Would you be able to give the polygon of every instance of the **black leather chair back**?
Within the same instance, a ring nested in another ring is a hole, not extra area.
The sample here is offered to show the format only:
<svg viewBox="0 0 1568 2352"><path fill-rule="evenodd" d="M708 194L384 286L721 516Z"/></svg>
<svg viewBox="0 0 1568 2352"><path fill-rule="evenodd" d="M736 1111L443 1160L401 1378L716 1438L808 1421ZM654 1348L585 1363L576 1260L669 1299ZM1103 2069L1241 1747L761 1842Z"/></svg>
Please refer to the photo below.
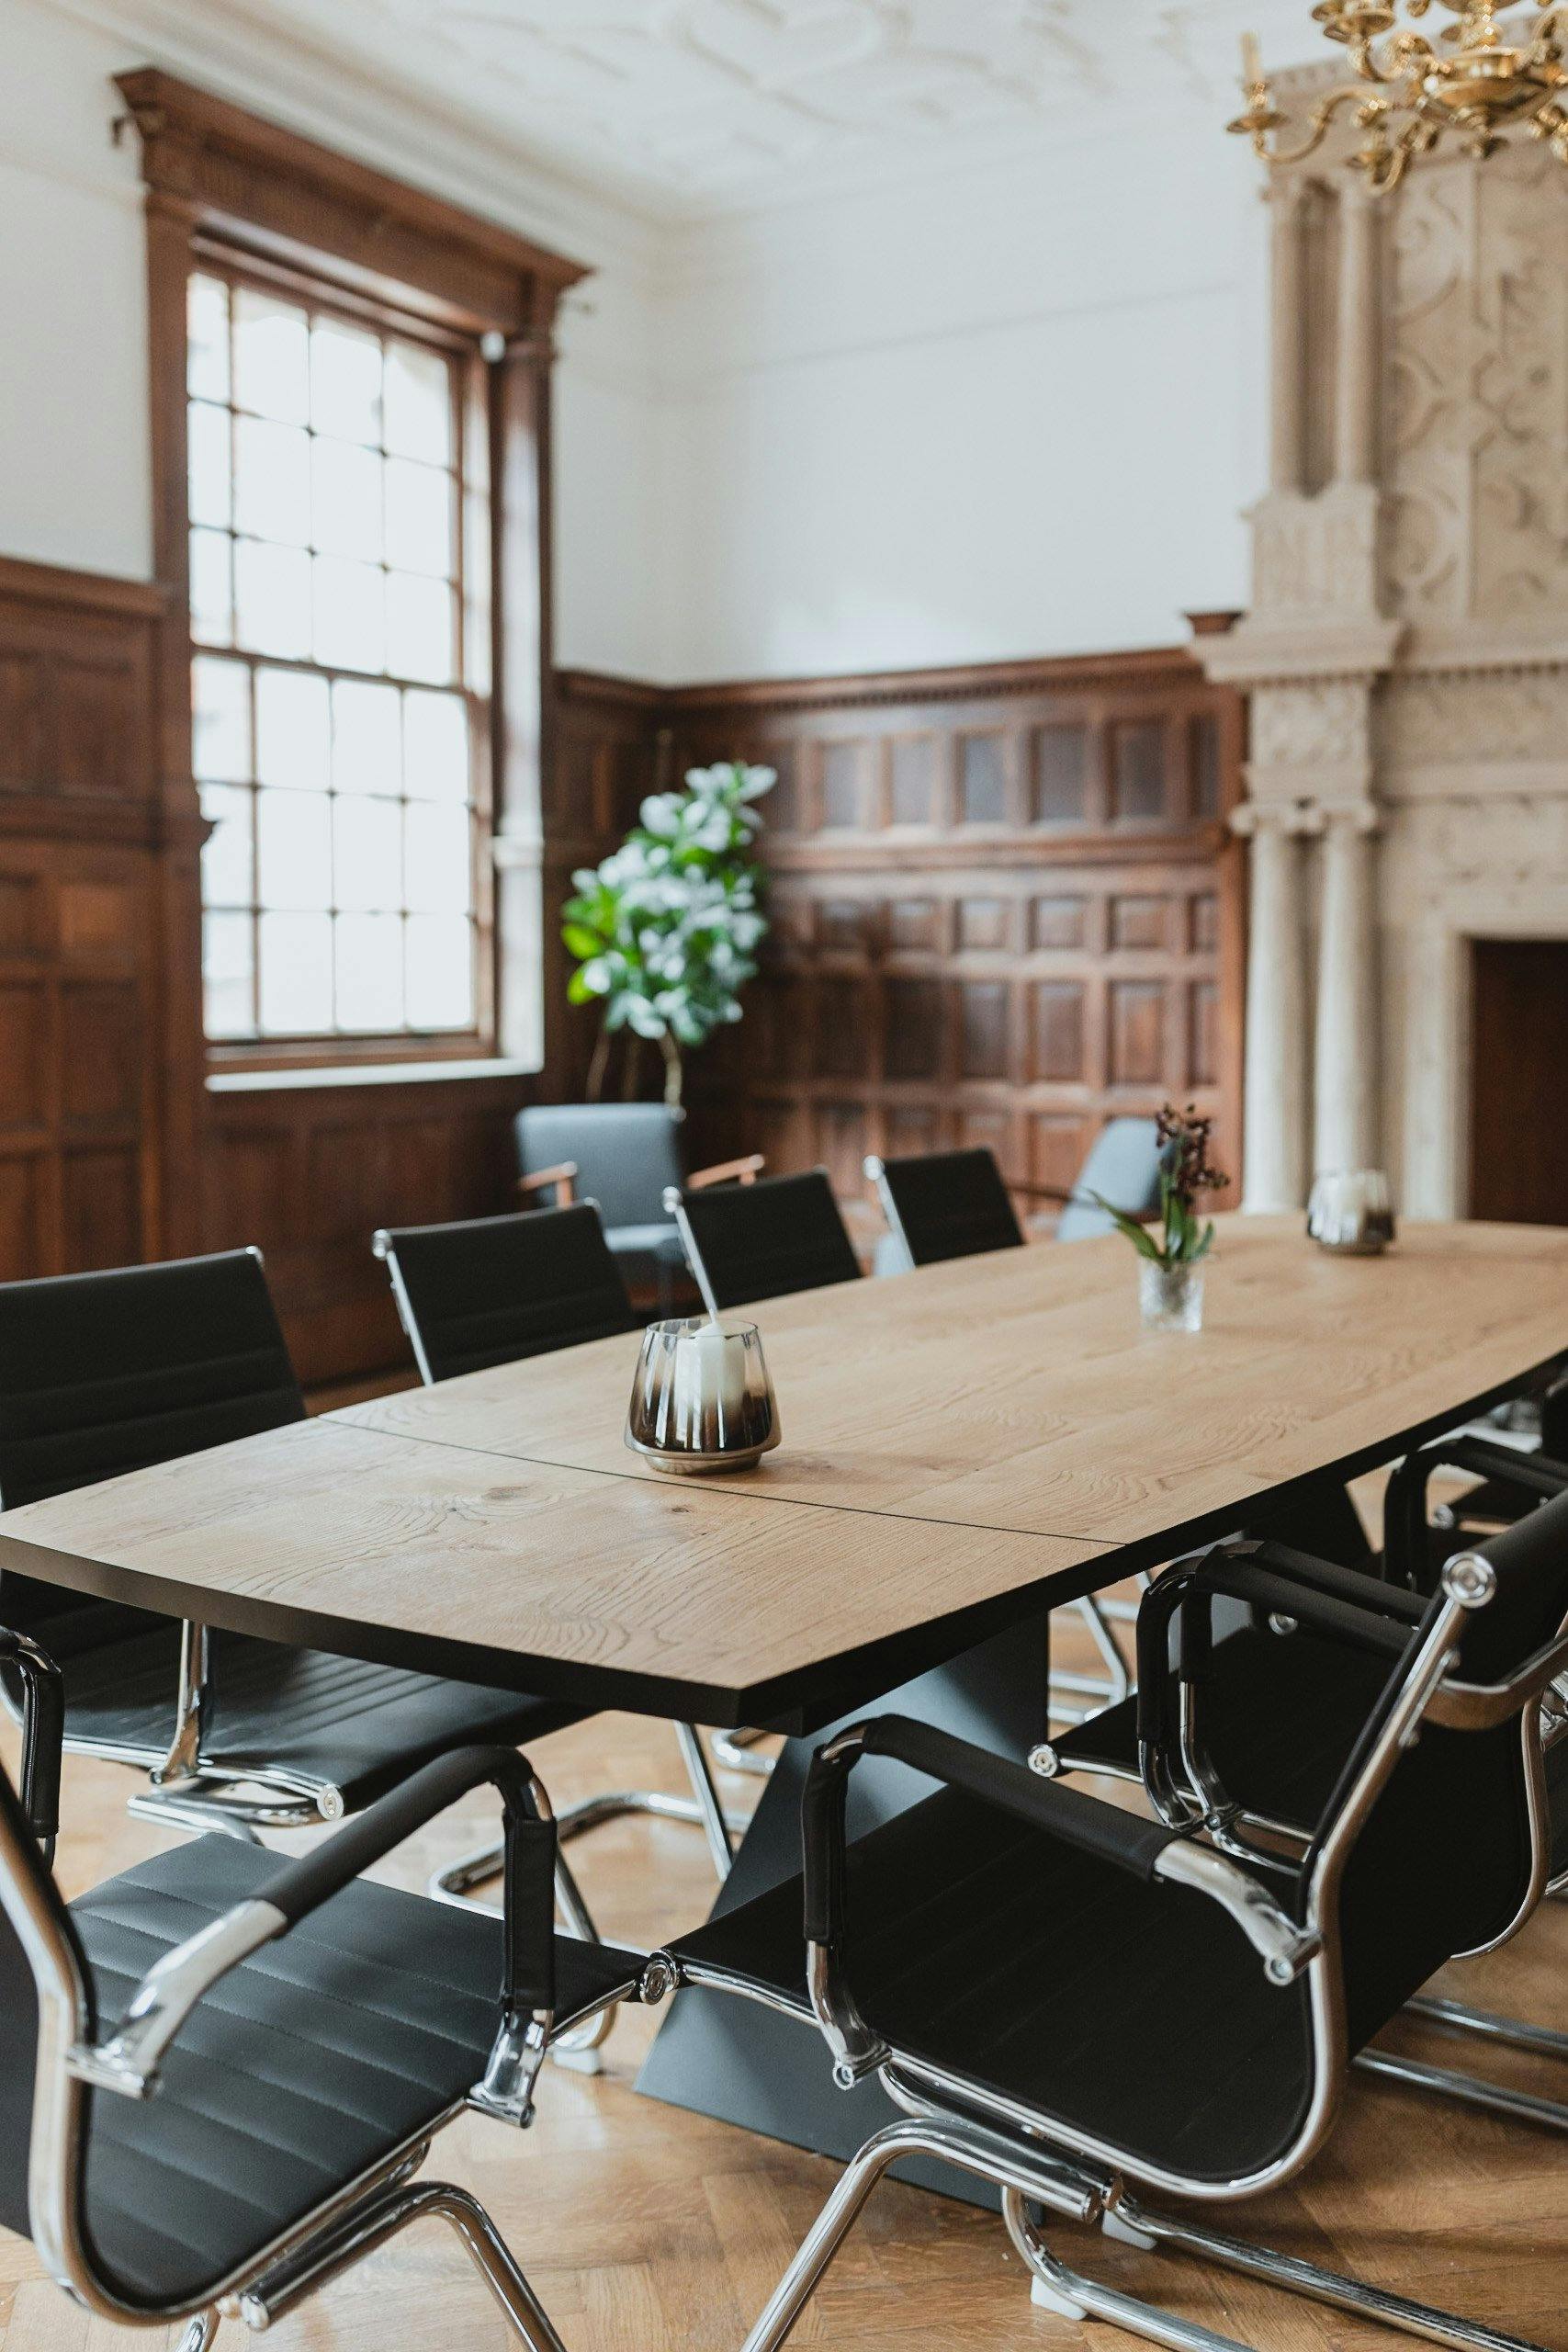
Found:
<svg viewBox="0 0 1568 2352"><path fill-rule="evenodd" d="M426 1382L434 1382L637 1329L620 1271L605 1241L598 1207L586 1201L570 1207L377 1234L375 1249L388 1262L399 1305Z"/></svg>
<svg viewBox="0 0 1568 2352"><path fill-rule="evenodd" d="M11 1508L301 1419L307 1410L257 1251L243 1250L198 1259L0 1284L0 1504ZM94 1641L146 1625L141 1612L83 1600L65 1590L7 1573L0 1582L0 1622L28 1634L49 1625L46 1645L60 1656L76 1648L89 1625Z"/></svg>
<svg viewBox="0 0 1568 2352"><path fill-rule="evenodd" d="M861 1267L824 1170L763 1179L750 1185L716 1186L686 1194L682 1207L712 1302L718 1311L860 1278Z"/></svg>
<svg viewBox="0 0 1568 2352"><path fill-rule="evenodd" d="M1540 1408L1541 1428L1541 1450L1550 1458L1558 1461L1568 1461L1568 1376L1562 1376L1554 1381L1542 1396Z"/></svg>
<svg viewBox="0 0 1568 2352"><path fill-rule="evenodd" d="M525 1175L572 1161L578 1169L577 1198L596 1201L607 1228L669 1223L661 1200L666 1187L683 1182L682 1110L662 1103L535 1106L519 1113L514 1126L521 1172Z"/></svg>
<svg viewBox="0 0 1568 2352"><path fill-rule="evenodd" d="M1373 2034L1448 1958L1489 1943L1508 1930L1530 1889L1533 1865L1527 1767L1519 1721L1511 1720L1486 1731L1461 1731L1427 1723L1416 1746L1401 1757L1348 1860L1339 1906L1352 2047ZM1495 1599L1467 1619L1461 1638L1460 1672L1466 1680L1501 1683L1556 1637L1568 1615L1568 1498L1565 1494L1478 1548L1498 1577ZM1403 1668L1393 1678L1346 1770L1326 1818L1331 1818L1397 1694Z"/></svg>
<svg viewBox="0 0 1568 2352"><path fill-rule="evenodd" d="M913 1264L918 1267L1024 1245L1025 1238L993 1152L984 1147L883 1161L881 1182Z"/></svg>

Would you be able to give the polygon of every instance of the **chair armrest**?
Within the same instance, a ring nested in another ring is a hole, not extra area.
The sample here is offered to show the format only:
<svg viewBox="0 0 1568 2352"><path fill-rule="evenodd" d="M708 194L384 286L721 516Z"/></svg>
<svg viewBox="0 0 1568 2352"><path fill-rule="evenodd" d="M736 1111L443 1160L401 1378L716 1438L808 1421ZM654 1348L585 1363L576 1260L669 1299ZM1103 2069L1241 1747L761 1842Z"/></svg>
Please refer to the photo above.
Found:
<svg viewBox="0 0 1568 2352"><path fill-rule="evenodd" d="M1220 1903L1263 1957L1270 1981L1282 1985L1293 1981L1320 1948L1318 1939L1297 1926L1257 1881L1224 1856L1190 1844L1187 1833L1103 1803L931 1726L897 1715L885 1715L853 1725L816 1752L803 1794L804 1924L808 1951L807 1982L814 2012L834 2055L836 2079L845 2088L886 2062L888 2049L860 2015L842 1974L846 1921L846 1799L849 1773L863 1755L886 1756L952 1787L959 1787L1066 1844L1143 1881L1178 1883Z"/></svg>
<svg viewBox="0 0 1568 2352"><path fill-rule="evenodd" d="M1099 1207L1101 1204L1093 1193L1077 1189L1066 1190L1024 1181L1005 1179L1006 1188L1009 1193L1028 1200L1043 1202L1062 1206L1078 1204ZM1158 1220L1158 1208L1122 1211L1138 1224L1151 1224Z"/></svg>
<svg viewBox="0 0 1568 2352"><path fill-rule="evenodd" d="M1568 1488L1568 1465L1540 1453L1528 1453L1464 1433L1416 1449L1397 1466L1387 1487L1384 1508L1384 1552L1390 1576L1410 1588L1418 1588L1426 1573L1429 1486L1434 1474L1438 1468L1455 1468L1541 1499L1551 1499Z"/></svg>
<svg viewBox="0 0 1568 2352"><path fill-rule="evenodd" d="M518 1178L515 1184L518 1194L525 1200L544 1191L553 1189L557 1196L554 1205L568 1206L576 1203L576 1186L580 1172L578 1164L569 1161Z"/></svg>
<svg viewBox="0 0 1568 2352"><path fill-rule="evenodd" d="M8 1628L0 1628L0 1668L10 1668L21 1684L21 1736L20 1801L47 1862L51 1862L59 1828L59 1806L63 1733L63 1679L56 1662L32 1640Z"/></svg>
<svg viewBox="0 0 1568 2352"><path fill-rule="evenodd" d="M683 1187L688 1191L702 1190L717 1184L733 1182L750 1185L763 1172L766 1163L763 1154L750 1154L687 1173Z"/></svg>
<svg viewBox="0 0 1568 2352"><path fill-rule="evenodd" d="M502 2043L525 2034L520 2013L528 2012L542 2057L555 2005L554 1892L557 1828L547 1800L525 1757L502 1747L459 1749L428 1765L304 1857L281 1861L248 1898L162 1956L147 1973L107 2042L73 2048L68 2056L69 2072L95 2087L141 2099L155 2088L162 2060L198 2003L229 1972L263 1946L282 1937L446 1807L487 1781L500 1791L504 1809L505 1871Z"/></svg>
<svg viewBox="0 0 1568 2352"><path fill-rule="evenodd" d="M1224 1788L1202 1744L1193 1694L1207 1679L1213 1650L1213 1601L1229 1597L1294 1621L1324 1637L1394 1661L1404 1655L1428 1608L1422 1598L1374 1577L1264 1540L1232 1539L1174 1565L1157 1578L1140 1604L1136 1637L1138 1664L1137 1722L1141 1770L1146 1794L1165 1821L1182 1826L1224 1809L1243 1810ZM1173 1684L1188 1693L1187 1705L1177 1703Z"/></svg>

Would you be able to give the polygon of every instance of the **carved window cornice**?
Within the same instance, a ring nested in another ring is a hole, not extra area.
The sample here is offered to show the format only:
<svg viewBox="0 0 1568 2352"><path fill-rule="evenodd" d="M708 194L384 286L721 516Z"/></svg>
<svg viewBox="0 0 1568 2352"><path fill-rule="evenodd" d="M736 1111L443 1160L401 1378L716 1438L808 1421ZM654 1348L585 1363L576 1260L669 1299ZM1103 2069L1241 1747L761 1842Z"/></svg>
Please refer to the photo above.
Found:
<svg viewBox="0 0 1568 2352"><path fill-rule="evenodd" d="M325 264L346 286L374 298L422 309L432 320L469 332L498 331L511 337L545 334L561 293L587 274L584 267L483 218L251 114L154 67L117 76L117 83L142 141L143 175L155 201L241 248L321 270Z"/></svg>

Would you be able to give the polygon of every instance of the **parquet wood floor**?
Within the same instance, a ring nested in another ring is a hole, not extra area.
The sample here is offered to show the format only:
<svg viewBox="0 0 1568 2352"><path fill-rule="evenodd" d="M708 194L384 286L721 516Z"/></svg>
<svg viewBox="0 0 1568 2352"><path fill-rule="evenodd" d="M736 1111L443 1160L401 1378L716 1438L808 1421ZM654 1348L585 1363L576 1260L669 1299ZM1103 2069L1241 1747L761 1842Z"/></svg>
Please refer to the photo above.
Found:
<svg viewBox="0 0 1568 2352"><path fill-rule="evenodd" d="M468 2182L491 2208L574 2352L733 2352L833 2180L833 2165L637 2097L630 2086L654 2019L638 2012L617 2021L599 2078L548 2069L536 2129L522 2136L467 2117L439 2143L429 2168ZM1251 2209L1239 2226L1272 2242L1568 2351L1568 2150L1556 2139L1364 2081L1353 2086L1337 2138L1303 2181ZM896 2184L883 2188L795 2340L807 2352L1110 2352L1129 2339L1100 2324L1082 2329L1034 2310L998 2220ZM433 2225L411 2233L277 2327L277 2352L499 2352L512 2339L449 2234ZM1400 2340L1386 2331L1179 2259L1145 2256L1063 2226L1057 2242L1067 2259L1267 2352L1382 2352ZM711 1893L701 1838L675 1826L632 1821L603 1831L577 1851L604 1932L624 1941L657 1941L703 1914ZM607 1786L676 1784L677 1758L667 1726L604 1717L543 1743L537 1758L558 1801ZM135 2337L79 2312L42 2276L29 2245L0 2236L0 2352L117 2352ZM130 1772L80 1760L68 1762L62 1875L73 1892L152 1849L160 1834L125 1815ZM1450 1973L1468 1998L1568 2029L1568 1905L1548 1907L1511 1952ZM489 1824L477 1802L404 1849L388 1874L409 1885ZM1528 2087L1568 2097L1568 2068L1496 2055L1495 2069ZM1438 2063L1470 2064L1467 2046L1428 2032L1405 2039ZM237 2347L243 2331L230 2322L218 2341ZM159 2332L134 2332L154 2352Z"/></svg>

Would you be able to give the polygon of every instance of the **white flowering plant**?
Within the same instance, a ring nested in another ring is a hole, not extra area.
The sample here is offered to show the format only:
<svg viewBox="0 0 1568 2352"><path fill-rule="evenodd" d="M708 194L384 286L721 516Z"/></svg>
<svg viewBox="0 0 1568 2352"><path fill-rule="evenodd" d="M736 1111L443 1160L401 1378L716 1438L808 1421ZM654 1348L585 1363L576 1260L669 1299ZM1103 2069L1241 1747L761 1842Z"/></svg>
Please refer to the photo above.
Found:
<svg viewBox="0 0 1568 2352"><path fill-rule="evenodd" d="M563 942L578 962L568 989L572 1003L603 1005L603 1029L594 1069L601 1079L609 1041L617 1031L658 1043L665 1059L665 1101L681 1102L684 1053L703 1046L718 1027L741 1019L740 989L757 972L755 955L768 926L758 907L759 872L750 854L762 821L757 805L776 783L776 771L739 761L688 770L682 790L657 794L642 801L639 823L613 855L573 875L574 895L563 908Z"/></svg>

